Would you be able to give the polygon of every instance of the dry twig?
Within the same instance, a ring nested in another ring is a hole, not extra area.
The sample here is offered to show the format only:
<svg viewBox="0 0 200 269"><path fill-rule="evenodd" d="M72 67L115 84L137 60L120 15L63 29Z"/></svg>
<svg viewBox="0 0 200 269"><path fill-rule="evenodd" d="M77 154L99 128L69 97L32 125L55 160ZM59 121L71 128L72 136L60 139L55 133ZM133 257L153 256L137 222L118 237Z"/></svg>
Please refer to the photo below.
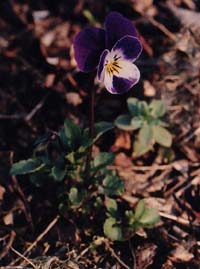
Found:
<svg viewBox="0 0 200 269"><path fill-rule="evenodd" d="M27 249L24 253L23 255L25 255L33 249L42 239L53 227L57 222L59 220L59 216L56 216L50 223L46 228L36 239Z"/></svg>
<svg viewBox="0 0 200 269"><path fill-rule="evenodd" d="M144 13L139 10L136 11L147 20L153 25L161 31L172 40L175 41L177 40L176 36L170 31L162 24L157 21L153 18L144 14Z"/></svg>
<svg viewBox="0 0 200 269"><path fill-rule="evenodd" d="M0 255L0 259L1 259L7 255L9 251L12 247L12 245L14 241L16 235L14 231L12 229L9 240L7 244L3 250Z"/></svg>
<svg viewBox="0 0 200 269"><path fill-rule="evenodd" d="M42 239L53 227L56 224L60 217L58 216L56 216L50 223L46 228L36 239L27 249L23 254L23 256L27 255ZM19 260L20 259L17 259L10 264L12 265L16 264Z"/></svg>
<svg viewBox="0 0 200 269"><path fill-rule="evenodd" d="M29 264L35 269L37 269L37 266L29 259L19 252L12 247L11 246L11 250L21 258Z"/></svg>
<svg viewBox="0 0 200 269"><path fill-rule="evenodd" d="M121 266L127 269L130 269L130 267L122 261L112 248L110 246L109 242L106 242L106 247L111 254L117 261Z"/></svg>

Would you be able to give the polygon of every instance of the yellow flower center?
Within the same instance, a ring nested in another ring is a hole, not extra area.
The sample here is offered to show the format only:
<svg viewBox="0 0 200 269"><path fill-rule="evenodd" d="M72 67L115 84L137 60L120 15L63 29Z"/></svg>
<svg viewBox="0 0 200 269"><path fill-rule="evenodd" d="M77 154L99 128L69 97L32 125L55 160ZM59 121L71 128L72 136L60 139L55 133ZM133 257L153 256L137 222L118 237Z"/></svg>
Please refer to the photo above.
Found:
<svg viewBox="0 0 200 269"><path fill-rule="evenodd" d="M117 71L118 75L121 68L119 65L120 64L116 61L109 62L107 61L105 65L106 69L106 70L111 77L114 73L115 71L116 73Z"/></svg>

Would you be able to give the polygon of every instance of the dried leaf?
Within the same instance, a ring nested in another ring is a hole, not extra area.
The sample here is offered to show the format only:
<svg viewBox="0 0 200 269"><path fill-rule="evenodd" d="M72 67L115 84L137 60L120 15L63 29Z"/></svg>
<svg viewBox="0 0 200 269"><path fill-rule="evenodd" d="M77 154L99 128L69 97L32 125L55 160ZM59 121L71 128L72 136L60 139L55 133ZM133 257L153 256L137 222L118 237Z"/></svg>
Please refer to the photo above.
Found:
<svg viewBox="0 0 200 269"><path fill-rule="evenodd" d="M134 6L135 10L138 10L136 11L143 13L144 11L146 15L154 17L152 16L155 16L157 14L157 10L153 3L153 0L142 0L144 1L139 0L135 0L134 2Z"/></svg>
<svg viewBox="0 0 200 269"><path fill-rule="evenodd" d="M37 23L45 19L49 16L49 11L47 10L39 10L37 11L33 11L32 15L35 23Z"/></svg>
<svg viewBox="0 0 200 269"><path fill-rule="evenodd" d="M5 192L6 191L4 187L0 185L0 201L3 200L3 196Z"/></svg>
<svg viewBox="0 0 200 269"><path fill-rule="evenodd" d="M119 167L127 168L132 166L132 162L130 158L124 153L120 153L116 155L115 160L114 162L116 166L121 166Z"/></svg>
<svg viewBox="0 0 200 269"><path fill-rule="evenodd" d="M156 252L157 246L153 244L147 244L142 247L139 247L136 252L136 255L138 263L138 268L142 268L145 269L149 268L149 265L153 263L153 259L156 254Z"/></svg>
<svg viewBox="0 0 200 269"><path fill-rule="evenodd" d="M12 225L13 223L13 214L14 213L10 212L4 216L3 219L5 225Z"/></svg>
<svg viewBox="0 0 200 269"><path fill-rule="evenodd" d="M82 100L79 94L74 92L68 92L66 95L67 102L72 105L75 106L77 106L81 104L82 102Z"/></svg>
<svg viewBox="0 0 200 269"><path fill-rule="evenodd" d="M189 168L189 164L187 160L183 159L184 160L180 160L173 162L173 168L177 170L177 171L186 172L187 172Z"/></svg>
<svg viewBox="0 0 200 269"><path fill-rule="evenodd" d="M144 91L144 95L148 97L152 97L155 96L156 92L156 90L154 86L149 82L151 81L145 80L143 82Z"/></svg>
<svg viewBox="0 0 200 269"><path fill-rule="evenodd" d="M194 258L194 255L187 250L183 245L178 245L176 249L173 251L172 256L170 259L173 261L178 262L187 262Z"/></svg>
<svg viewBox="0 0 200 269"><path fill-rule="evenodd" d="M52 87L54 83L55 79L55 74L51 73L47 75L45 81L45 87L48 88Z"/></svg>
<svg viewBox="0 0 200 269"><path fill-rule="evenodd" d="M114 151L118 151L120 149L124 149L129 150L131 147L131 142L130 133L126 132L121 132L117 134L117 137L113 146L112 145L112 150Z"/></svg>
<svg viewBox="0 0 200 269"><path fill-rule="evenodd" d="M174 5L172 1L168 1L167 4L168 7L181 22L185 27L189 28L193 28L199 30L200 28L200 13L198 12L193 11L182 8L177 7Z"/></svg>

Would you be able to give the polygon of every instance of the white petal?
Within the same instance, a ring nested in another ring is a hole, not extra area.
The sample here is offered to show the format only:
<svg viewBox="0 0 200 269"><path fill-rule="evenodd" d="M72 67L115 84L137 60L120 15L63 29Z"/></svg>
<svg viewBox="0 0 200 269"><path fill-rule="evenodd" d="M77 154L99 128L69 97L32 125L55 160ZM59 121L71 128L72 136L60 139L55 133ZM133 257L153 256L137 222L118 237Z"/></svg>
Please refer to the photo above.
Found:
<svg viewBox="0 0 200 269"><path fill-rule="evenodd" d="M136 80L135 84L139 81L140 77L140 72L136 65L131 62L127 60L119 60L118 63L121 68L119 71L119 73L116 73L115 76L120 77L131 80Z"/></svg>
<svg viewBox="0 0 200 269"><path fill-rule="evenodd" d="M111 75L109 74L105 71L104 72L104 78L103 79L105 87L110 93L112 93L113 83L113 76L109 76Z"/></svg>

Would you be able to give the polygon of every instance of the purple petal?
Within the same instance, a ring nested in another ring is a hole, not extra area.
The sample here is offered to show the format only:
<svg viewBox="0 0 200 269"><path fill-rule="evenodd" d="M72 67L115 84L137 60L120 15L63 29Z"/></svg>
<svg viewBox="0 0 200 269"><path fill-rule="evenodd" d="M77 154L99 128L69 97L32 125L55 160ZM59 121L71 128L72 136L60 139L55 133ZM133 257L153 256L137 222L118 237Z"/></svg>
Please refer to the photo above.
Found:
<svg viewBox="0 0 200 269"><path fill-rule="evenodd" d="M82 72L90 72L94 70L98 64L100 56L105 47L105 31L102 29L94 27L87 27L79 33L77 35L75 38L74 43L75 59L79 68Z"/></svg>
<svg viewBox="0 0 200 269"><path fill-rule="evenodd" d="M138 82L138 79L135 78L130 80L125 78L113 76L113 86L111 90L111 93L116 94L122 94L130 90L132 87L133 86Z"/></svg>
<svg viewBox="0 0 200 269"><path fill-rule="evenodd" d="M138 36L135 28L132 22L126 18L121 15L120 13L116 12L112 12L107 15L105 23L106 35L106 47L109 49L111 49L118 40L127 35L134 36L132 37L136 37Z"/></svg>
<svg viewBox="0 0 200 269"><path fill-rule="evenodd" d="M110 51L106 49L106 51L105 49L101 55L98 67L97 75L99 80L101 80L101 76L104 66L105 59L109 52Z"/></svg>
<svg viewBox="0 0 200 269"><path fill-rule="evenodd" d="M118 52L116 51L120 51L123 54L124 58L129 60L134 61L139 57L142 51L142 47L141 43L138 39L138 38L130 36L126 36L122 38L121 38L114 46L112 50Z"/></svg>

